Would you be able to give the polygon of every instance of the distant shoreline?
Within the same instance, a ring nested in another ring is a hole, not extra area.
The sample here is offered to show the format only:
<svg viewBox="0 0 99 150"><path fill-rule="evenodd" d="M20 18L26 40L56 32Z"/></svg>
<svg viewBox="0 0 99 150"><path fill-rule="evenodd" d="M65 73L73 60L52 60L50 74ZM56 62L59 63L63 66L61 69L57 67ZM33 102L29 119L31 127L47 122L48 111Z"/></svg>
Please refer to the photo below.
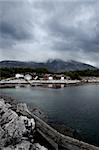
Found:
<svg viewBox="0 0 99 150"><path fill-rule="evenodd" d="M8 81L1 80L0 83L0 88L13 88L17 87L15 88L21 87L25 87L32 86L30 87L38 86L50 88L61 88L71 86L79 86L84 85L95 84L99 84L99 80L93 80L95 81L91 80L86 82L87 81L73 80L67 80L69 81L65 80L61 81L62 80L50 80L52 81L48 80L33 80L29 81L21 80L6 80Z"/></svg>

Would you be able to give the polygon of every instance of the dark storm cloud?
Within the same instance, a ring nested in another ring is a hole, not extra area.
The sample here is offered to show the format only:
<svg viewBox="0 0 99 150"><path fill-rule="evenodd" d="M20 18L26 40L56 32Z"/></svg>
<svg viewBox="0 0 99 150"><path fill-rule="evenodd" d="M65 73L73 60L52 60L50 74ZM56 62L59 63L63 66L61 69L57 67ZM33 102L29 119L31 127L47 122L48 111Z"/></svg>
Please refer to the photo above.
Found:
<svg viewBox="0 0 99 150"><path fill-rule="evenodd" d="M64 6L62 7L63 11L60 12L63 12L64 17L62 16L61 15L62 19L57 15L58 16L53 15L52 19L48 21L48 29L49 33L54 39L58 39L56 43L55 41L53 44L54 48L56 47L57 50L68 50L69 47L71 48L69 50L74 51L76 46L77 50L81 49L86 52L92 52L90 51L97 52L99 51L98 46L99 48L99 29L98 31L99 23L99 17L97 13L97 8L98 10L99 3L86 3L82 5L82 3L76 3L76 10L73 4L71 5L70 6L68 10L64 10L64 8L66 8L67 3L64 3ZM82 9L82 11L79 10ZM72 12L69 11L71 10ZM77 6L78 4L78 8ZM73 12L72 10L73 8Z"/></svg>
<svg viewBox="0 0 99 150"><path fill-rule="evenodd" d="M33 39L33 34L31 32L31 28L29 31L29 24L30 22L29 15L26 11L25 9L27 8L26 4L24 2L20 1L0 1L0 7L1 11L0 16L1 16L0 21L0 45L2 48L6 48L11 46L12 47L15 43L19 41L20 44L20 41L24 41L24 43L27 39L27 41ZM4 50L3 54L5 52ZM32 27L33 29L33 26ZM12 53L12 50L11 51Z"/></svg>
<svg viewBox="0 0 99 150"><path fill-rule="evenodd" d="M70 58L71 59L80 60L86 62L92 63L96 65L99 65L98 59L99 55L99 28L98 30L99 24L99 2L96 0L84 0L86 1L78 0L64 0L62 1L58 0L52 1L46 0L48 1L41 0L37 1L33 0L25 0L27 1L19 0L11 1L4 0L6 1L0 1L0 59L16 59L40 61L46 60L51 57L56 58L56 57L61 58L66 60ZM20 51L20 56L16 55Z"/></svg>
<svg viewBox="0 0 99 150"><path fill-rule="evenodd" d="M11 38L15 40L23 40L31 38L31 33L30 33L22 28L21 30L20 27L16 27L13 25L8 24L10 23L3 22L1 23L0 24L0 31L2 38L6 38L5 39L7 38Z"/></svg>

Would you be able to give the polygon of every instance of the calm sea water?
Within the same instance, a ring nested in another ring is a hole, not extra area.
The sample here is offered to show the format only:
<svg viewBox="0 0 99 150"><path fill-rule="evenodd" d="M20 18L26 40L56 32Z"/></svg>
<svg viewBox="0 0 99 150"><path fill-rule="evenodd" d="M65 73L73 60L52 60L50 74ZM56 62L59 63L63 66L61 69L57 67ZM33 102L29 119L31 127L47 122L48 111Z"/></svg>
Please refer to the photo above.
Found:
<svg viewBox="0 0 99 150"><path fill-rule="evenodd" d="M99 147L99 85L84 85L82 86L76 86L63 88L57 89L45 88L41 87L23 88L18 88L16 89L14 88L0 89L0 91L2 94L6 94L18 99L18 101L24 102L30 104L28 105L32 105L32 104L37 106L47 113L49 118L49 121L60 124L64 124L69 127L71 127L78 130L83 137L84 137L85 141L95 145L98 145Z"/></svg>

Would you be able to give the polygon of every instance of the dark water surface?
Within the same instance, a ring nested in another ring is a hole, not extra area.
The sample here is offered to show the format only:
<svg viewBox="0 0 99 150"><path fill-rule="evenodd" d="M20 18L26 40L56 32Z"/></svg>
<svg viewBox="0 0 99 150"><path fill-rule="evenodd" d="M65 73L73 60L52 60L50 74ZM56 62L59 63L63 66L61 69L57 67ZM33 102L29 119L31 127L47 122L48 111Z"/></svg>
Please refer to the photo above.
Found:
<svg viewBox="0 0 99 150"><path fill-rule="evenodd" d="M57 89L45 88L41 87L23 88L18 88L16 89L14 88L0 89L0 93L2 94L6 94L13 97L18 99L18 101L24 102L29 104L30 105L32 104L37 106L47 113L49 118L49 121L52 122L60 124L64 124L69 127L71 127L78 130L83 137L84 137L85 141L95 145L98 145L99 147L99 85L85 85L81 86L76 86L63 88Z"/></svg>

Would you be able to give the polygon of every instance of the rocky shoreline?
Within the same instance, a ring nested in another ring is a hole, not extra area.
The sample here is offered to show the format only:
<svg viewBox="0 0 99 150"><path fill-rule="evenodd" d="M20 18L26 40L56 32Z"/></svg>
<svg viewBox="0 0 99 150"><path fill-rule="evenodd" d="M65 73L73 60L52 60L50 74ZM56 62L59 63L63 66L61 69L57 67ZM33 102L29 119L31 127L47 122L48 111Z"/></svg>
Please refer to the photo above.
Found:
<svg viewBox="0 0 99 150"><path fill-rule="evenodd" d="M35 106L31 105L27 105L28 108L30 112L37 116L46 122L47 122L48 116L47 118L47 114L44 114L46 113L42 111L42 110ZM14 98L16 97L9 96L5 94L0 94L0 98L3 99L13 107L13 110L16 110L16 108L19 102L18 103L17 99Z"/></svg>
<svg viewBox="0 0 99 150"><path fill-rule="evenodd" d="M75 138L79 140L83 140L83 139L80 134L79 134L77 130L71 128L66 126L67 125L61 124L55 124L54 122L50 122L46 113L39 109L39 108L32 105L27 105L28 108L31 113L37 116L45 122L55 129L59 132L67 136L69 136L73 138ZM0 94L0 98L2 99L6 99L4 100L11 105L14 111L16 111L16 110L18 103L16 99L12 97L6 95Z"/></svg>
<svg viewBox="0 0 99 150"><path fill-rule="evenodd" d="M58 132L58 125L56 128L57 130L54 129L43 121L38 117L30 112L28 109L26 104L24 103L17 103L16 100L2 96L0 96L0 150L59 150L84 150L99 150L99 148L83 142L62 134Z"/></svg>
<svg viewBox="0 0 99 150"><path fill-rule="evenodd" d="M23 104L21 102L20 104L16 103L13 99L11 102L11 99L3 99L1 96L0 99L0 150L22 150L48 150L45 147L40 145L38 140L38 142L36 141L35 143L35 136L36 128L35 119L26 117L26 116L21 115L18 111L18 107L22 107Z"/></svg>

